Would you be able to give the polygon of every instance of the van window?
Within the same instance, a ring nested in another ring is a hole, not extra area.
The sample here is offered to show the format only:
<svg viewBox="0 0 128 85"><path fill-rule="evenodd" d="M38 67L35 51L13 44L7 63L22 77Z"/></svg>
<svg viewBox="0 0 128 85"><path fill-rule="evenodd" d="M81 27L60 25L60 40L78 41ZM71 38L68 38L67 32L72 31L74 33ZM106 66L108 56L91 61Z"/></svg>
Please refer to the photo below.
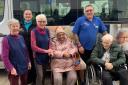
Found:
<svg viewBox="0 0 128 85"><path fill-rule="evenodd" d="M21 19L23 19L23 12L25 9L29 9L32 10L33 14L33 18L35 19L35 16L38 14L42 13L46 15L48 20L48 25L69 25L69 24L73 22L71 21L75 21L79 15L77 12L77 8L76 5L79 4L75 1L77 0L73 1L75 0L13 0L13 9L14 17L20 20ZM69 19L70 18L72 19Z"/></svg>
<svg viewBox="0 0 128 85"><path fill-rule="evenodd" d="M5 0L0 0L0 21L2 21L4 16L4 4Z"/></svg>

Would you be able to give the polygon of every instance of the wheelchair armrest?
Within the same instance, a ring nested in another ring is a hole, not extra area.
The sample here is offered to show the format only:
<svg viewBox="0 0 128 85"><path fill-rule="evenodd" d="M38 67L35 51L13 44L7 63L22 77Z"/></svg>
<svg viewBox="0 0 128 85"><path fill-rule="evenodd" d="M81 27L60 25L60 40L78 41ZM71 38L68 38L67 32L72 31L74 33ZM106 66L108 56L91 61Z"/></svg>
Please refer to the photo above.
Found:
<svg viewBox="0 0 128 85"><path fill-rule="evenodd" d="M97 65L98 68L102 73L103 69L101 65Z"/></svg>
<svg viewBox="0 0 128 85"><path fill-rule="evenodd" d="M127 64L122 64L120 65L118 66L120 67L124 67L127 71L128 69Z"/></svg>

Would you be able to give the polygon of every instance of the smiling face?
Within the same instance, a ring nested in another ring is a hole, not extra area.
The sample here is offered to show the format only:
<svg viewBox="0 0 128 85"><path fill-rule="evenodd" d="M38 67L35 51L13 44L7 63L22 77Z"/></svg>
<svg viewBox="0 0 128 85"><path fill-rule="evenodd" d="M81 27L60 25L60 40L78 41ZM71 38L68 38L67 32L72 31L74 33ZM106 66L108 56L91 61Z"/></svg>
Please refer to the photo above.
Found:
<svg viewBox="0 0 128 85"><path fill-rule="evenodd" d="M86 16L88 19L88 20L92 20L94 15L94 8L90 5L89 5L85 7L84 12Z"/></svg>
<svg viewBox="0 0 128 85"><path fill-rule="evenodd" d="M13 35L18 35L20 30L20 26L19 23L14 23L10 24L10 34Z"/></svg>
<svg viewBox="0 0 128 85"><path fill-rule="evenodd" d="M32 14L31 10L25 10L23 16L25 20L29 22L30 21L32 20Z"/></svg>
<svg viewBox="0 0 128 85"><path fill-rule="evenodd" d="M41 14L39 15L37 15L36 20L37 26L42 29L44 29L45 28L47 24L47 20L45 15Z"/></svg>
<svg viewBox="0 0 128 85"><path fill-rule="evenodd" d="M57 34L57 38L60 42L64 42L66 38L66 37L65 33L61 32L60 32L58 33Z"/></svg>

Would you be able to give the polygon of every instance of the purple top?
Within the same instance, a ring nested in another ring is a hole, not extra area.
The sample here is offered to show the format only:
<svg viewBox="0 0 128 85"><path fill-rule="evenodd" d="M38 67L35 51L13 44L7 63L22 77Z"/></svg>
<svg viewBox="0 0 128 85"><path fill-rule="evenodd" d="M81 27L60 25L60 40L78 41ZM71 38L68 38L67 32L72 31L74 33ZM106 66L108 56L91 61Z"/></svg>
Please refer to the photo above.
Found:
<svg viewBox="0 0 128 85"><path fill-rule="evenodd" d="M5 67L7 70L7 71L11 71L14 67L11 63L9 59L9 49L10 49L7 37L4 37L2 41L2 59L4 63ZM19 38L19 36L14 36L14 38ZM27 55L30 55L28 53L27 51ZM30 61L29 58L28 60Z"/></svg>

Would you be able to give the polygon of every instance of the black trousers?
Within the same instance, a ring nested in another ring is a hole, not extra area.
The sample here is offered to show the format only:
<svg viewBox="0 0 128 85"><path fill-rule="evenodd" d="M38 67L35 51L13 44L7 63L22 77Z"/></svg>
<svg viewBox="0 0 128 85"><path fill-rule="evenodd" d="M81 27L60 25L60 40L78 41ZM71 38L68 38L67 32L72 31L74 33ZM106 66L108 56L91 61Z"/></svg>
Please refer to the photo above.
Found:
<svg viewBox="0 0 128 85"><path fill-rule="evenodd" d="M108 70L103 69L102 75L103 85L113 85L112 82L113 78L114 79L118 80L117 79L120 81L120 85L128 85L128 71L127 70L122 68L123 69L119 69L119 70L115 72L111 71L106 71Z"/></svg>
<svg viewBox="0 0 128 85"><path fill-rule="evenodd" d="M86 64L89 64L90 62L90 58L92 51L93 50L89 50L83 49L85 50L84 53L85 54L80 54L81 57Z"/></svg>

